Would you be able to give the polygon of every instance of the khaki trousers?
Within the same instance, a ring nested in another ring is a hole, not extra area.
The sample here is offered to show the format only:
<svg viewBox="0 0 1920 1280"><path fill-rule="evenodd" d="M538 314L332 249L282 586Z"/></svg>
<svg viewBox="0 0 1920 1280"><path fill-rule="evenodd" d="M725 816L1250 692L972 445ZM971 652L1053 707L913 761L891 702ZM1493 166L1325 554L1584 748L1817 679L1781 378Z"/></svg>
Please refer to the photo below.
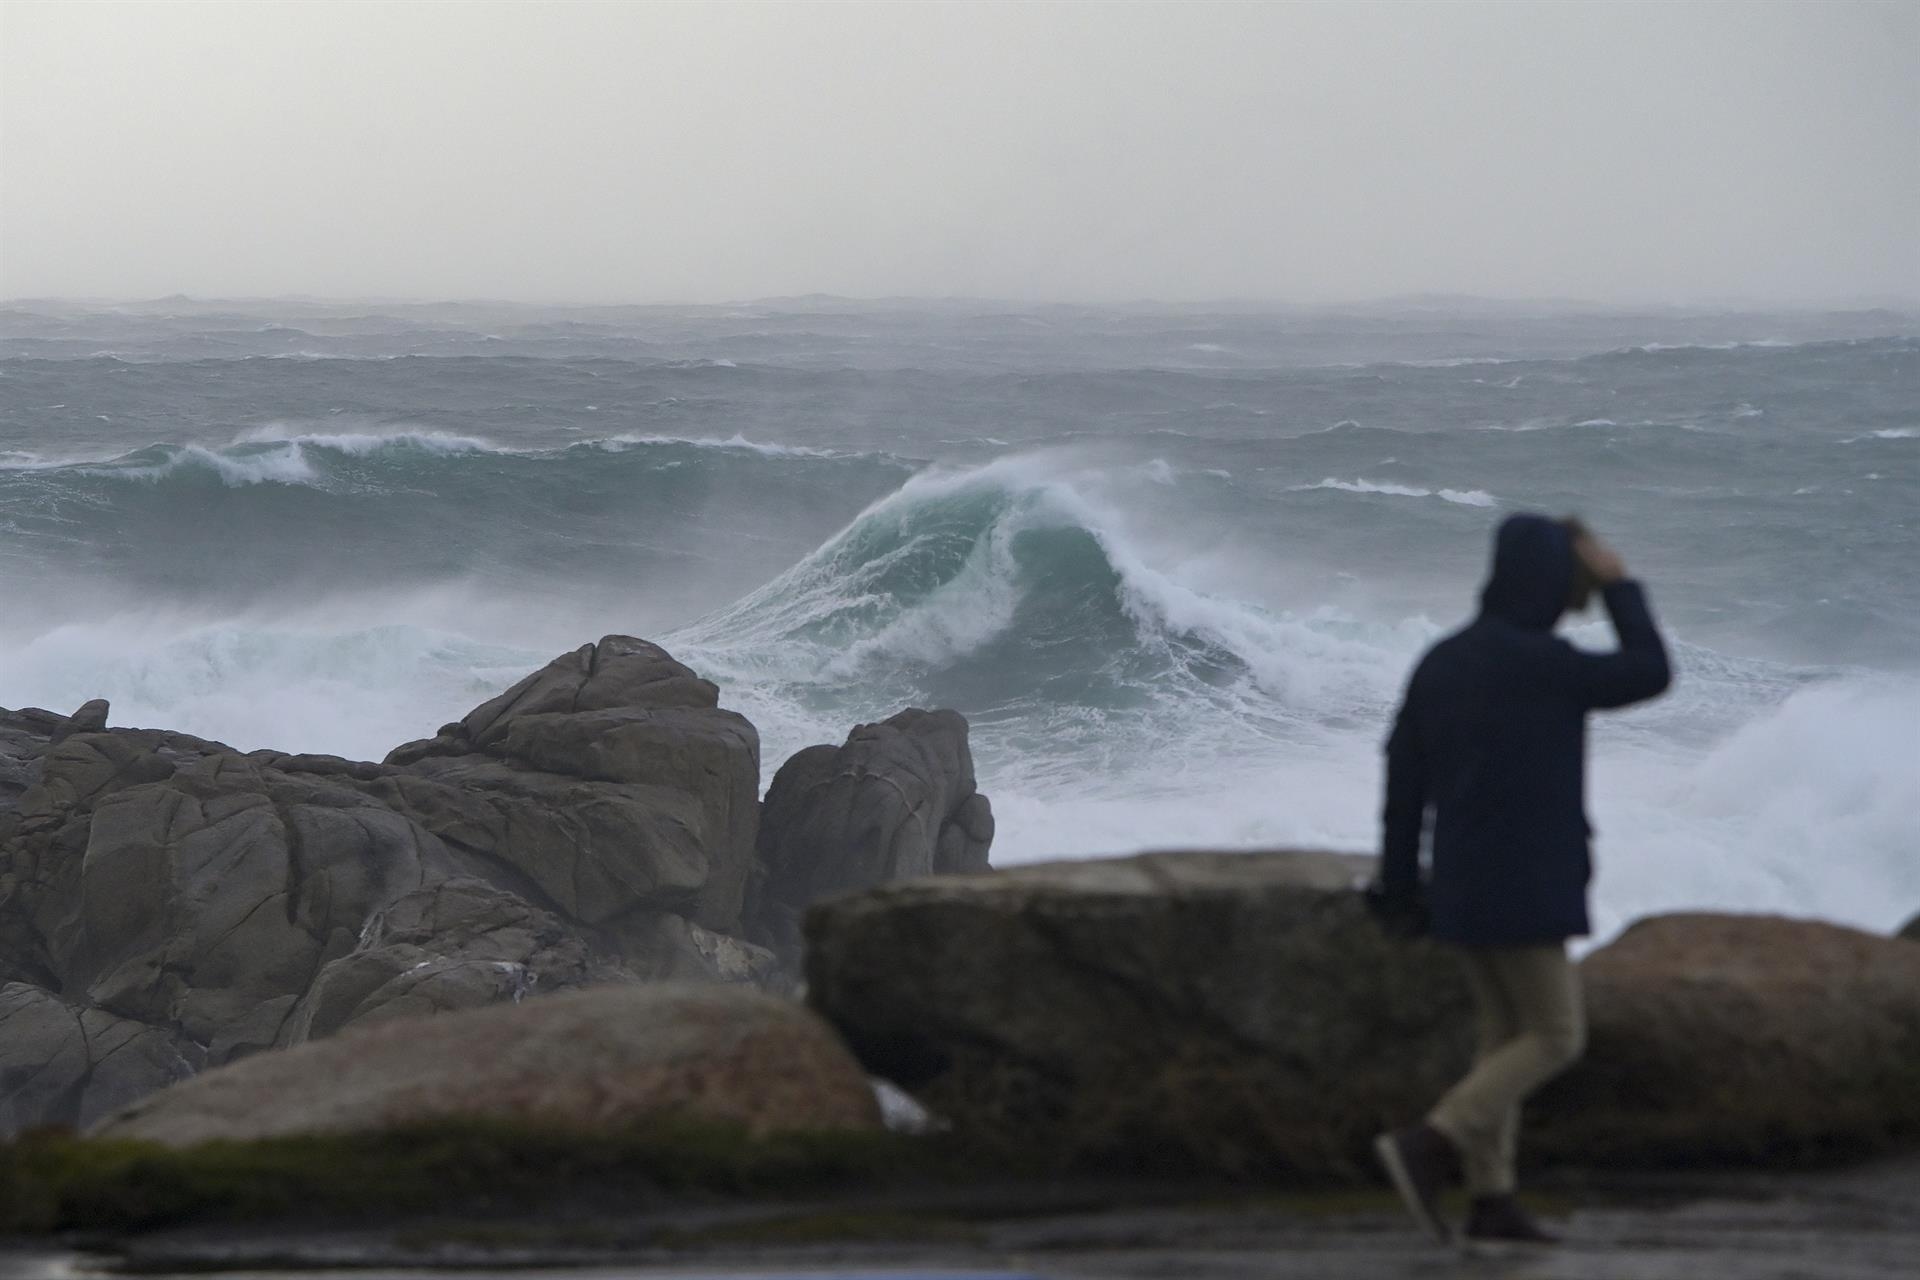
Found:
<svg viewBox="0 0 1920 1280"><path fill-rule="evenodd" d="M1532 948L1460 948L1476 1006L1478 1050L1473 1069L1436 1106L1427 1121L1452 1141L1461 1154L1470 1194L1477 1196L1511 1194L1515 1187L1515 1168L1521 1104L1535 1090L1577 1060L1585 1048L1585 1019L1578 975L1562 943Z"/></svg>

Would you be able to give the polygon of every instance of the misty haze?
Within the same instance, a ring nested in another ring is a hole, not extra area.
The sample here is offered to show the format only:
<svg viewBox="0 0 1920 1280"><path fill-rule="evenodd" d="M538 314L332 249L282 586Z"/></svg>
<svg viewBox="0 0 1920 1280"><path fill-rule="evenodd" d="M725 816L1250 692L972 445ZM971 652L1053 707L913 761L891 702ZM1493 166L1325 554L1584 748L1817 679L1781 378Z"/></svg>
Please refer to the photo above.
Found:
<svg viewBox="0 0 1920 1280"><path fill-rule="evenodd" d="M1663 912L1773 913L1885 936L1920 909L1920 4L51 4L0 5L0 591L0 862L0 1138L36 1122L88 1126L172 1080L408 1013L514 1003L530 993L671 977L833 998L832 973L802 974L801 919L810 904L899 877L1174 849L1379 852L1384 740L1421 654L1475 617L1493 530L1514 513L1579 514L1647 584L1675 671L1666 696L1592 723L1592 948ZM85 1012L137 1047L105 1073L97 1043L45 1050ZM1616 643L1599 608L1561 624L1587 650ZM127 814L163 790L165 819L134 837ZM102 901L151 907L110 938ZM20 1081L71 1058L59 1089ZM1399 1254L1366 1275L1416 1274Z"/></svg>

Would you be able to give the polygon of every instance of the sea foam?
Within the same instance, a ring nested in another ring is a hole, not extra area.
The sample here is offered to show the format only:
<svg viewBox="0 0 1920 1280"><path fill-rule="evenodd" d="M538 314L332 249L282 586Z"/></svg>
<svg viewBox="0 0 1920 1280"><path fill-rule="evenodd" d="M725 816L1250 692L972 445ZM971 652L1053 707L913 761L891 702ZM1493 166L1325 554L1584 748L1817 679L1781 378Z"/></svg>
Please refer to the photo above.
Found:
<svg viewBox="0 0 1920 1280"><path fill-rule="evenodd" d="M1379 482L1360 479L1350 481L1328 478L1315 484L1296 487L1295 491L1330 490L1361 494L1422 498L1435 497L1460 505L1479 507L1494 507L1498 499L1483 490L1430 489L1388 482Z"/></svg>

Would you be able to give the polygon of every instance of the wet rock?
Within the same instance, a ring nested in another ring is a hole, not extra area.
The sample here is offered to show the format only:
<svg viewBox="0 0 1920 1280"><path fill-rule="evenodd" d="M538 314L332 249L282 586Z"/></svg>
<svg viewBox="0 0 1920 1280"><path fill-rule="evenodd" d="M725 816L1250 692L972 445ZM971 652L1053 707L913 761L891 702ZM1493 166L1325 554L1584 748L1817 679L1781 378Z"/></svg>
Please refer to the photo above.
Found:
<svg viewBox="0 0 1920 1280"><path fill-rule="evenodd" d="M615 635L565 654L455 722L443 727L436 738L405 744L387 756L388 764L408 764L431 755L456 755L488 750L499 744L520 717L630 708L658 709L711 709L718 706L718 688L675 660L664 649L638 638Z"/></svg>
<svg viewBox="0 0 1920 1280"><path fill-rule="evenodd" d="M297 1043L330 1035L346 1027L472 1008L595 982L633 980L631 975L587 945L575 927L517 897L476 878L454 877L419 888L371 914L353 951L324 965L295 1009L282 1042Z"/></svg>
<svg viewBox="0 0 1920 1280"><path fill-rule="evenodd" d="M513 1002L587 985L683 980L785 986L793 979L772 951L748 941L741 913L759 828L757 733L743 718L718 706L717 690L651 643L612 635L559 658L431 738L402 747L380 763L266 749L242 754L222 744L164 730L106 729L104 701L65 718L42 711L0 712L0 982L21 982L80 1012L148 1028L164 1042L192 1046L185 1060L214 1067L361 1026ZM886 869L978 862L990 825L965 758L965 722L948 713L890 733L907 745L877 755L889 784L919 786L918 809L890 821L924 825L919 845L897 840ZM10 1124L34 1121L23 1101ZM66 1094L31 1094L49 1108Z"/></svg>
<svg viewBox="0 0 1920 1280"><path fill-rule="evenodd" d="M0 983L18 981L44 985L52 981L42 941L18 906L23 896L39 878L38 860L13 843L21 827L20 800L40 779L42 758L61 716L37 709L14 711L0 710Z"/></svg>
<svg viewBox="0 0 1920 1280"><path fill-rule="evenodd" d="M86 1126L107 1113L193 1074L201 1064L197 1047L152 1026L67 1002L50 992L22 983L0 984L0 1136L36 1125Z"/></svg>
<svg viewBox="0 0 1920 1280"><path fill-rule="evenodd" d="M670 789L596 783L522 770L481 756L423 760L413 774L382 779L372 790L377 797L453 846L488 864L519 874L537 899L562 915L597 925L640 905L697 915L719 928L737 924L737 885L746 868L733 866L737 850L715 850L703 834L727 821L703 808L699 797Z"/></svg>
<svg viewBox="0 0 1920 1280"><path fill-rule="evenodd" d="M388 756L381 797L453 844L515 867L563 913L598 922L639 902L684 913L707 929L737 930L759 824L757 732L742 716L719 708L717 689L653 644L627 636L610 636L561 657L428 740L405 745Z"/></svg>
<svg viewBox="0 0 1920 1280"><path fill-rule="evenodd" d="M1467 1067L1472 1013L1452 956L1442 947L1385 940L1350 889L1372 860L1282 852L1278 854L1176 854L1037 866L894 885L817 905L807 918L807 995L875 1073L900 1084L958 1127L1027 1152L1087 1166L1344 1178L1370 1176L1369 1136L1422 1115ZM1581 965L1591 1025L1587 1058L1530 1104L1522 1154L1540 1162L1644 1168L1710 1164L1782 1167L1920 1143L1920 947L1816 921L1690 914L1643 921Z"/></svg>
<svg viewBox="0 0 1920 1280"><path fill-rule="evenodd" d="M1590 1018L1589 1052L1581 1065L1543 1093L1532 1113L1527 1147L1546 1160L1639 1166L1790 1165L1920 1144L1920 950L1901 940L1816 921L1755 916L1677 914L1642 920L1581 964Z"/></svg>
<svg viewBox="0 0 1920 1280"><path fill-rule="evenodd" d="M38 778L16 801L22 834L42 833L75 817L84 817L91 808L116 792L169 778L178 767L211 757L235 755L226 745L166 730L106 730L69 736L57 743L50 743L41 756Z"/></svg>
<svg viewBox="0 0 1920 1280"><path fill-rule="evenodd" d="M989 874L926 878L825 902L806 917L808 997L874 1073L897 1082L962 1131L1047 1158L1096 1167L1358 1176L1368 1169L1370 1136L1423 1111L1467 1060L1471 1019L1463 982L1433 948L1383 938L1350 887L1371 862L1327 853L1169 854L1021 867Z"/></svg>
<svg viewBox="0 0 1920 1280"><path fill-rule="evenodd" d="M694 724L655 746L685 758L658 766L644 783L571 778L483 755L425 755L414 769L279 752L239 753L186 735L136 730L81 732L40 746L33 780L14 804L16 838L0 848L0 976L39 982L73 1000L198 1043L212 1065L364 1021L467 1007L590 982L673 976L750 980L770 967L764 955L708 930L738 930L738 901L752 847L755 742L728 712L669 707L664 715L716 717L720 729L702 740ZM711 685L674 674L607 641L605 662L569 654L598 675L587 680L587 702L634 692L683 702L711 696ZM481 718L501 744L526 726L508 714ZM532 715L549 738L564 737L553 711ZM730 734L727 754L704 751L707 740ZM533 704L554 705L551 688Z"/></svg>
<svg viewBox="0 0 1920 1280"><path fill-rule="evenodd" d="M248 1139L295 1133L368 1131L452 1117L489 1117L594 1131L663 1114L741 1123L751 1132L877 1128L878 1108L864 1073L828 1028L798 1004L737 987L657 984L578 991L552 998L359 1029L280 1053L250 1058L158 1093L104 1120L95 1133L185 1146L216 1139Z"/></svg>
<svg viewBox="0 0 1920 1280"><path fill-rule="evenodd" d="M76 734L100 732L107 727L110 705L107 699L93 699L84 703L54 729L50 737L51 744L57 744Z"/></svg>
<svg viewBox="0 0 1920 1280"><path fill-rule="evenodd" d="M31 708L18 711L0 710L0 822L15 811L20 796L38 780L40 759L61 719L53 713ZM0 839L11 830L0 829Z"/></svg>
<svg viewBox="0 0 1920 1280"><path fill-rule="evenodd" d="M43 893L34 912L63 992L112 1013L170 1029L203 1046L212 1064L282 1042L291 1011L327 961L354 950L371 914L428 882L454 873L455 863L438 841L392 809L329 779L281 773L234 754L216 752L176 768L165 779L125 786L95 801L85 819L83 854ZM56 747L101 743L98 734Z"/></svg>
<svg viewBox="0 0 1920 1280"><path fill-rule="evenodd" d="M750 911L751 925L778 950L790 954L798 949L800 915L810 904L834 894L930 874L986 870L994 826L990 803L976 788L966 720L955 711L908 709L882 722L855 727L842 747L812 746L793 755L776 774L767 791L759 841L760 874Z"/></svg>

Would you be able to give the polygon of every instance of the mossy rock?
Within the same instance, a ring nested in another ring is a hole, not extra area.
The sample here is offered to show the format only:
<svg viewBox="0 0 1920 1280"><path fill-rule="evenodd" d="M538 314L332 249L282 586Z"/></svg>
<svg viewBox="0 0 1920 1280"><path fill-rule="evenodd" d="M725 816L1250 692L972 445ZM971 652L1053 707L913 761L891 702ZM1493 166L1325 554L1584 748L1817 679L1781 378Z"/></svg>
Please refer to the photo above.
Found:
<svg viewBox="0 0 1920 1280"><path fill-rule="evenodd" d="M556 1201L616 1203L626 1208L712 1197L800 1196L957 1179L969 1167L951 1144L881 1132L785 1132L755 1137L740 1125L658 1119L641 1126L587 1131L491 1121L444 1122L371 1134L297 1136L173 1149L146 1142L81 1138L65 1130L34 1130L0 1146L0 1234L40 1234L66 1230L137 1231L186 1223L258 1221L283 1217L388 1219L404 1215L527 1207Z"/></svg>

